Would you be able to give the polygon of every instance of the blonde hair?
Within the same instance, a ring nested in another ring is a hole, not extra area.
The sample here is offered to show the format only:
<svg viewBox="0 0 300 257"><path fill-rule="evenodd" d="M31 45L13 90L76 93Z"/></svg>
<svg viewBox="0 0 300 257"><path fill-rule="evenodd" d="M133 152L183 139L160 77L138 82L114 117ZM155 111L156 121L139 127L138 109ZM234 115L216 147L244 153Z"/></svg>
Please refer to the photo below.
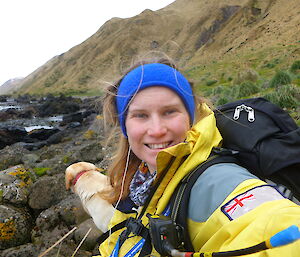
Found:
<svg viewBox="0 0 300 257"><path fill-rule="evenodd" d="M103 107L104 125L109 126L110 134L107 140L111 142L113 138L118 138L118 144L110 165L107 172L112 186L114 190L108 195L102 196L111 203L115 203L119 199L123 199L127 197L129 193L129 186L133 176L142 161L130 150L127 138L122 134L120 129L116 107L115 97L117 94L118 87L122 79L128 72L141 65L149 63L161 63L166 64L178 70L175 64L168 59L159 59L155 60L151 59L137 62L129 68L119 80L113 84L108 86L104 98ZM207 103L208 101L202 97L194 94L195 102L197 107L195 115L195 121L199 121L201 117L200 108L203 102ZM123 184L123 177L126 171L126 176ZM193 90L193 83L189 81L191 85ZM120 195L121 191L123 195Z"/></svg>

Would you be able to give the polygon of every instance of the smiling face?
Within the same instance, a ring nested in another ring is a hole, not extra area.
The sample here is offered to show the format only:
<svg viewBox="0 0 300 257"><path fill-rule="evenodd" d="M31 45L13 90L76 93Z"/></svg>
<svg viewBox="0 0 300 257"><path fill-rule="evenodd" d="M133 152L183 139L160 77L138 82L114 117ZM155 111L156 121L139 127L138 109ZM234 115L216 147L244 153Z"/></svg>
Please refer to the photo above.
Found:
<svg viewBox="0 0 300 257"><path fill-rule="evenodd" d="M133 99L129 106L125 124L128 137L128 141L131 149L138 158L146 162L151 173L156 170L156 159L158 152L165 148L172 146L184 141L186 137L186 133L190 127L190 120L189 115L180 97L174 92L166 87L154 86L141 90Z"/></svg>

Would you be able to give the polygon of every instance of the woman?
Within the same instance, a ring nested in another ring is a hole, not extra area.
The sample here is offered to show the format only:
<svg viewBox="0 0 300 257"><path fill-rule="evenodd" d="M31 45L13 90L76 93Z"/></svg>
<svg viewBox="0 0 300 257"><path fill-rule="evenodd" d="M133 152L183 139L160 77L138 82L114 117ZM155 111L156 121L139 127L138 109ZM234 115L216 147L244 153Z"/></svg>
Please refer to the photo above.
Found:
<svg viewBox="0 0 300 257"><path fill-rule="evenodd" d="M137 218L148 228L149 219L146 214L166 214L171 196L181 179L209 157L213 148L221 145L222 138L216 126L214 114L203 100L196 99L191 84L173 65L164 61L153 63L145 63L133 68L109 90L105 100L104 113L107 121L121 129L120 142L115 158L107 173L114 191L102 196L114 205L116 209L110 223L110 228L131 217ZM235 250L262 242L279 231L286 228L300 220L300 207L284 198L274 189L250 173L245 169L233 163L223 163L211 166L200 176L192 188L188 213L188 230L195 251L200 252ZM146 253L146 244L138 233L125 234L122 229L112 233L108 239L99 246L101 256L138 256L142 252L141 256ZM299 242L291 245L254 254L251 256L297 256L298 252ZM234 203L240 201L240 205L245 204L239 198L243 193L251 195L252 209L246 210L235 209L235 213L231 212L225 213ZM160 256L153 248L150 252L155 256Z"/></svg>

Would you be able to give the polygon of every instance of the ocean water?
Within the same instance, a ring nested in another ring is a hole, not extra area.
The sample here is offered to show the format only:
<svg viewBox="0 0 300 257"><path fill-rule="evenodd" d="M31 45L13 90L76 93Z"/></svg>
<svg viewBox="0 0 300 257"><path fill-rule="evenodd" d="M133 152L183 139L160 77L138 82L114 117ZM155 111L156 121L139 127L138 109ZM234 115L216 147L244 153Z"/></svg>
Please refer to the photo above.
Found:
<svg viewBox="0 0 300 257"><path fill-rule="evenodd" d="M57 127L59 127L59 123L63 120L63 116L61 115L58 115L49 117L42 118L38 117L34 117L30 119L11 119L3 122L2 121L0 125L1 127L10 126L17 126L24 127L27 132L29 132L35 129L51 129ZM24 108L24 107L29 105L27 103L27 105L18 104L12 100L10 101L4 102L0 102L0 111L4 111L8 109L15 109L20 110Z"/></svg>

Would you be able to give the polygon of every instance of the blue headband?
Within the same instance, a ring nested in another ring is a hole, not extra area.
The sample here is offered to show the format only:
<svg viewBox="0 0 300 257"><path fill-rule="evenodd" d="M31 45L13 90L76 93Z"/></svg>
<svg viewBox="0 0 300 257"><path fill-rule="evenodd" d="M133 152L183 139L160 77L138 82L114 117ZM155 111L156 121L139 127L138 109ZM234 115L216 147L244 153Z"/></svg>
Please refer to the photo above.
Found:
<svg viewBox="0 0 300 257"><path fill-rule="evenodd" d="M166 87L174 91L180 97L184 104L188 112L192 123L194 120L194 113L195 107L194 98L191 86L187 80L180 72L173 68L167 65L158 63L153 63L149 64L142 65L134 69L124 76L119 86L116 98L116 102L119 121L123 134L127 137L125 122L127 111L128 105L132 97L139 91L148 87L155 86L161 86Z"/></svg>

